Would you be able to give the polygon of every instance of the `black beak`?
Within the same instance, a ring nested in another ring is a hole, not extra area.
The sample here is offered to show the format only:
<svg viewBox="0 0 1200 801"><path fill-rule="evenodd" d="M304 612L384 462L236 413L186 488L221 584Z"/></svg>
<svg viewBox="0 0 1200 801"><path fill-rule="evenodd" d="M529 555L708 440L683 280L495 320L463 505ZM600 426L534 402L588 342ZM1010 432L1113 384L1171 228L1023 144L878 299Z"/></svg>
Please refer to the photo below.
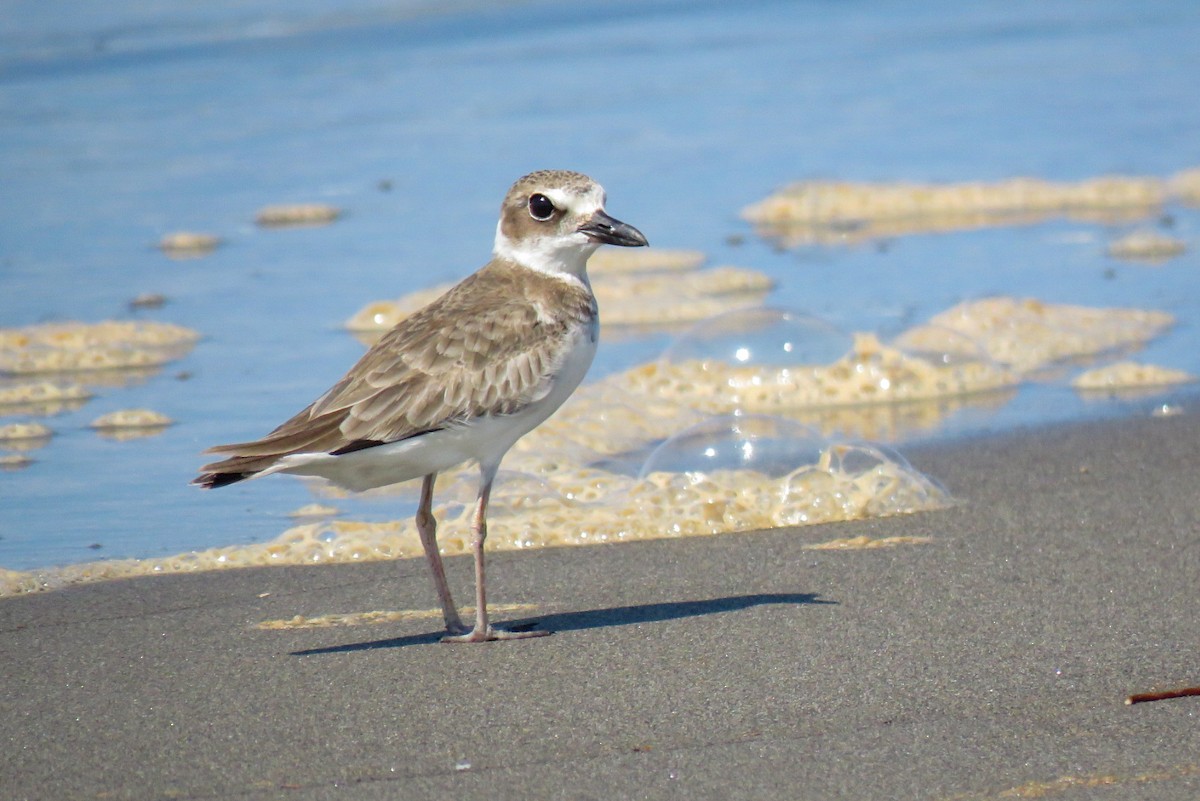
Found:
<svg viewBox="0 0 1200 801"><path fill-rule="evenodd" d="M578 230L588 236L594 242L628 247L647 246L648 242L645 236L634 227L613 218L602 210L598 210Z"/></svg>

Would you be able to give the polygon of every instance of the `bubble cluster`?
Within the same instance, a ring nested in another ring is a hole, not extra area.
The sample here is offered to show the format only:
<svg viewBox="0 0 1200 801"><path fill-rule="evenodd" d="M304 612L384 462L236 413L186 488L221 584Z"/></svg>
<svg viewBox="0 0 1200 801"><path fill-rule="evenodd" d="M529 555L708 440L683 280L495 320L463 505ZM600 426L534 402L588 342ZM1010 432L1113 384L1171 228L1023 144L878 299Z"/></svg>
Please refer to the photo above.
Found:
<svg viewBox="0 0 1200 801"><path fill-rule="evenodd" d="M654 388L644 395L609 378L583 388L553 418L517 443L509 454L492 495L489 516L489 548L529 548L718 533L916 511L947 504L945 492L894 456L879 450L830 442L796 421L768 415L704 411L694 388L672 396ZM295 525L271 542L202 551L159 560L112 562L70 567L9 583L12 587L36 588L114 576L258 565L370 560L418 556L423 552L412 519L388 523L328 520ZM850 340L823 323L782 312L718 319L710 329L723 336L699 337L699 330L684 335L668 352L698 356L702 347L716 348L716 355L751 351L742 368L794 358L825 358ZM440 547L448 554L469 552L476 478L471 468L460 468L439 478ZM741 347L730 347L723 337L736 338L739 325L749 332Z"/></svg>
<svg viewBox="0 0 1200 801"><path fill-rule="evenodd" d="M537 475L503 471L495 486L489 508L488 549L507 550L713 534L913 512L947 505L949 497L943 489L901 461L869 447L827 444L790 420L763 418L709 420L653 449L636 478L577 465L561 465L553 474ZM205 550L162 559L108 561L37 572L0 574L0 595L51 589L71 583L128 576L278 564L311 564L380 560L419 556L423 553L413 519L382 523L332 520L295 525L270 542ZM470 553L474 477L449 475L444 499L434 510L439 520L439 544L444 555Z"/></svg>
<svg viewBox="0 0 1200 801"><path fill-rule="evenodd" d="M705 359L690 359L678 362L661 361L640 366L605 380L634 396L672 398L713 414L735 411L775 414L822 407L905 402L984 392L1016 386L1020 376L988 360L932 361L883 344L871 334L855 336L852 347L842 357L828 364L798 364L788 367L750 363L737 364Z"/></svg>
<svg viewBox="0 0 1200 801"><path fill-rule="evenodd" d="M749 365L786 368L801 365L823 365L834 361L852 349L852 338L820 318L780 309L758 307L735 310L705 320L683 333L663 352L663 360L674 364L697 361L706 364Z"/></svg>

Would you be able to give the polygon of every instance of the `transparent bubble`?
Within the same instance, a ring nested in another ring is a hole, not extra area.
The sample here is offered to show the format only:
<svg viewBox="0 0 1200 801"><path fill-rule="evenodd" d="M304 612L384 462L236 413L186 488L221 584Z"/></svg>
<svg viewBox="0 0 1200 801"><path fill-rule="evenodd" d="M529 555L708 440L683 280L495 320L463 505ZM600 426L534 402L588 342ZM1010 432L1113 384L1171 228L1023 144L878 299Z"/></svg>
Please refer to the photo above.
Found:
<svg viewBox="0 0 1200 801"><path fill-rule="evenodd" d="M602 469L580 468L551 477L550 482L566 502L579 506L595 506L603 508L623 497L633 483L633 478Z"/></svg>
<svg viewBox="0 0 1200 801"><path fill-rule="evenodd" d="M837 444L830 447L825 456L830 470L850 476L858 476L863 474L888 468L911 471L911 467L904 457L894 450L883 445L858 443L860 444Z"/></svg>
<svg viewBox="0 0 1200 801"><path fill-rule="evenodd" d="M489 514L501 514L502 510L510 512L525 509L531 509L546 505L557 505L566 502L562 494L545 479L538 475L519 471L499 470L496 476L489 499ZM464 512L473 510L477 500L479 487L478 476L472 471L460 475L443 490L435 491L435 500L445 503L449 515L453 516L461 508Z"/></svg>
<svg viewBox="0 0 1200 801"><path fill-rule="evenodd" d="M639 472L639 480L656 473L677 473L690 475L695 480L718 471L749 470L772 477L785 475L802 465L816 462L826 441L812 429L799 423L781 418L762 415L723 415L708 419L671 437L652 451Z"/></svg>
<svg viewBox="0 0 1200 801"><path fill-rule="evenodd" d="M835 476L822 466L805 464L787 475L780 490L779 508L775 515L776 523L780 525L807 525L838 519L838 512L842 506L842 493L840 483Z"/></svg>
<svg viewBox="0 0 1200 801"><path fill-rule="evenodd" d="M932 324L927 324L902 333L891 342L892 346L909 355L916 356L927 362L948 367L960 366L975 363L996 367L995 362L984 347L975 339L959 331L948 327Z"/></svg>
<svg viewBox="0 0 1200 801"><path fill-rule="evenodd" d="M790 367L801 365L822 365L834 362L849 352L854 342L851 337L826 321L812 316L772 308L754 308L731 311L702 321L683 334L664 351L662 358L671 364L689 361L718 362L736 366Z"/></svg>
<svg viewBox="0 0 1200 801"><path fill-rule="evenodd" d="M597 403L587 413L576 416L567 435L581 446L577 453L572 454L572 464L585 464L594 459L638 447L646 440L645 413L638 410L636 399L612 389L602 403ZM625 396L628 401L616 399Z"/></svg>
<svg viewBox="0 0 1200 801"><path fill-rule="evenodd" d="M939 483L917 471L897 452L880 445L855 444L836 446L830 449L828 460L830 469L852 485L854 495L865 499L863 510L868 516L883 516L942 506L950 501L950 495Z"/></svg>

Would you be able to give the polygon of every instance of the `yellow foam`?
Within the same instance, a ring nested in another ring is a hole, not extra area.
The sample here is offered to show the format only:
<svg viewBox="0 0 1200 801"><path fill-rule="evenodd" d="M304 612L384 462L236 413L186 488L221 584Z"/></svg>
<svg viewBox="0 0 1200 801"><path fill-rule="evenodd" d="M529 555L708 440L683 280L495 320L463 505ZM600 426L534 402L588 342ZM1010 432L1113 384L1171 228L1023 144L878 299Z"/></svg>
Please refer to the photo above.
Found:
<svg viewBox="0 0 1200 801"><path fill-rule="evenodd" d="M34 422L0 425L0 443L7 447L19 446L20 443L32 440L48 440L54 432L47 426Z"/></svg>
<svg viewBox="0 0 1200 801"><path fill-rule="evenodd" d="M1082 390L1103 390L1125 388L1158 387L1194 382L1197 377L1185 371L1131 361L1122 361L1082 372L1071 381L1074 388Z"/></svg>
<svg viewBox="0 0 1200 801"><path fill-rule="evenodd" d="M601 248L588 261L589 274L593 276L606 276L612 274L658 272L676 272L696 270L707 260L704 252L691 250L674 250L650 247L641 248Z"/></svg>
<svg viewBox="0 0 1200 801"><path fill-rule="evenodd" d="M90 427L96 430L101 436L118 441L124 441L160 435L166 428L174 423L172 419L156 411L145 409L126 409L112 412L101 416L93 420Z"/></svg>
<svg viewBox="0 0 1200 801"><path fill-rule="evenodd" d="M222 243L220 238L211 234L189 231L177 231L165 235L160 239L158 246L166 255L172 258L195 258L208 254Z"/></svg>
<svg viewBox="0 0 1200 801"><path fill-rule="evenodd" d="M289 513L289 517L298 518L332 517L340 513L340 510L336 507L324 504L316 503L311 503L296 509Z"/></svg>
<svg viewBox="0 0 1200 801"><path fill-rule="evenodd" d="M1186 251L1186 243L1182 240L1150 230L1143 229L1132 232L1110 243L1107 249L1108 255L1114 258L1158 262L1164 261L1182 254Z"/></svg>
<svg viewBox="0 0 1200 801"><path fill-rule="evenodd" d="M812 550L859 550L884 548L910 544L927 544L933 541L931 537L923 536L896 536L877 538L872 538L865 535L855 537L834 539L817 543L808 544L802 547Z"/></svg>
<svg viewBox="0 0 1200 801"><path fill-rule="evenodd" d="M1067 774L1051 780L1034 780L1001 791L994 796L1001 799L1014 798L1044 798L1067 794L1077 797L1084 797L1075 791L1115 786L1147 784L1188 778L1200 775L1200 765L1192 764L1181 764L1135 774L1097 773L1078 775ZM1130 796L1138 796L1136 792Z"/></svg>
<svg viewBox="0 0 1200 801"><path fill-rule="evenodd" d="M995 297L960 304L931 318L928 324L911 329L898 339L907 347L944 349L955 347L945 336L945 330L957 331L984 350L991 359L1023 374L1056 363L1143 344L1162 333L1174 323L1174 317L1167 312L1127 308L1104 308L1044 303L1035 299Z"/></svg>
<svg viewBox="0 0 1200 801"><path fill-rule="evenodd" d="M751 470L717 470L707 473L651 473L641 480L575 465L562 466L550 476L505 475L495 488L489 510L489 551L702 535L908 513L943 506L951 501L942 489L908 467L872 450L833 445L815 464L804 465L783 476L773 477ZM28 573L8 572L0 576L0 595L44 590L79 582L127 576L277 564L308 564L380 560L419 556L423 553L413 519L381 523L331 520L292 526L271 542L212 549L161 559L107 561ZM470 552L473 490L456 492L452 485L435 511L439 521L439 544L444 555Z"/></svg>
<svg viewBox="0 0 1200 801"><path fill-rule="evenodd" d="M74 322L42 324L18 328L0 328L0 372L23 374L51 372L70 372L155 367L184 355L200 336L193 330L172 324L155 322L104 321L92 324Z"/></svg>
<svg viewBox="0 0 1200 801"><path fill-rule="evenodd" d="M489 549L512 549L712 534L902 514L944 506L951 502L944 490L883 450L824 442L795 423L795 419L869 420L883 428L925 422L1018 382L1028 370L1067 359L1138 344L1164 330L1173 319L1162 312L1049 305L1032 300L993 298L957 306L901 337L902 347L860 333L846 354L828 364L767 365L700 358L663 359L609 376L579 389L556 415L516 444L506 458L489 507ZM256 565L340 562L416 557L424 554L412 519L407 519L384 523L326 519L294 525L270 542L219 548L161 559L111 561L38 572L0 574L0 594L30 591L99 578ZM447 554L468 553L477 476L473 468L458 468L440 476L437 491L440 548ZM771 452L768 441L781 446L786 469L768 461L724 462L707 454ZM838 542L829 548L878 547L921 542L914 540ZM808 328L783 328L787 343L802 345ZM737 315L721 319L721 335L739 336ZM399 486L415 502L414 483ZM757 337L775 329L746 328Z"/></svg>
<svg viewBox="0 0 1200 801"><path fill-rule="evenodd" d="M315 226L328 224L339 218L342 213L340 209L332 205L317 203L305 203L301 204L290 204L272 205L264 207L257 212L255 220L258 225L264 227L294 227Z"/></svg>
<svg viewBox="0 0 1200 801"><path fill-rule="evenodd" d="M51 382L39 381L37 382L23 382L7 386L0 386L0 413L27 413L24 409L44 407L50 410L43 414L53 414L65 407L69 407L73 404L81 404L93 395L83 387L75 384L60 384Z"/></svg>
<svg viewBox="0 0 1200 801"><path fill-rule="evenodd" d="M84 349L89 347L111 345L130 345L146 347L164 347L195 342L199 337L198 333L184 327L166 323L147 321L103 321L98 323L89 324L76 322L47 323L17 328L0 329L0 348L7 350L36 347L49 347L67 349Z"/></svg>
<svg viewBox="0 0 1200 801"><path fill-rule="evenodd" d="M771 279L762 272L738 267L725 266L699 270L689 269L690 262L680 259L682 266L677 271L654 273L632 268L599 272L593 279L593 287L605 326L666 326L698 321L733 309L759 304L773 285ZM346 329L360 332L385 331L445 293L453 284L443 284L414 292L393 301L381 300L368 303L345 322Z"/></svg>
<svg viewBox="0 0 1200 801"><path fill-rule="evenodd" d="M1153 177L1108 175L1076 182L1053 182L1035 178L1015 178L992 183L970 182L953 184L867 183L824 181L799 181L742 210L742 216L757 226L764 235L782 239L787 245L851 242L874 237L922 231L937 231L1030 222L1065 215L1114 221L1145 216L1162 206L1174 194L1184 198L1193 184L1189 174L1181 174L1169 182Z"/></svg>
<svg viewBox="0 0 1200 801"><path fill-rule="evenodd" d="M12 453L0 454L0 470L13 471L25 468L32 464L34 460L25 453ZM0 569L0 596L5 594L5 588L7 580L7 575L12 572ZM12 573L13 576L18 576L19 574Z"/></svg>
<svg viewBox="0 0 1200 801"><path fill-rule="evenodd" d="M96 429L136 428L161 427L170 425L174 422L170 417L149 409L124 409L105 414L93 420L90 426Z"/></svg>
<svg viewBox="0 0 1200 801"><path fill-rule="evenodd" d="M1170 180L1169 185L1171 193L1182 202L1191 205L1200 205L1200 167L1177 172Z"/></svg>
<svg viewBox="0 0 1200 801"><path fill-rule="evenodd" d="M874 336L863 334L856 339L854 348L846 356L830 365L799 365L792 367L735 366L716 361L691 360L675 364L660 362L645 364L606 380L632 395L672 399L698 409L715 413L738 411L774 413L797 408L920 400L992 390L1013 386L1019 380L1014 373L987 362L973 361L955 365L937 364L880 343Z"/></svg>

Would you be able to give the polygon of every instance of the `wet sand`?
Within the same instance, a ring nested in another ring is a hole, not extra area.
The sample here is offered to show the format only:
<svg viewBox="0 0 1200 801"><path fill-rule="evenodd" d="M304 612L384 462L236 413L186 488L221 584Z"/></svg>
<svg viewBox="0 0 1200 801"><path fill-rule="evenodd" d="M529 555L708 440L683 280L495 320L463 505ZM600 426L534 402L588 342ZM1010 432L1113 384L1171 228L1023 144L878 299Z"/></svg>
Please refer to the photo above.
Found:
<svg viewBox="0 0 1200 801"><path fill-rule="evenodd" d="M490 575L494 602L535 604L538 612L501 615L552 629L553 637L475 647L440 645L435 619L352 627L262 630L255 623L300 615L431 608L434 596L422 561L246 570L116 581L0 601L1 784L5 798L480 798L874 798L973 799L1019 797L1188 799L1200 796L1200 697L1125 706L1128 694L1200 684L1197 578L1200 574L1200 494L1195 486L1200 414L1046 428L906 452L916 468L941 480L963 503L947 510L894 518L738 535L495 554ZM806 544L859 535L931 537L929 544L840 552L804 549ZM469 598L470 561L456 556L447 565L462 602Z"/></svg>

